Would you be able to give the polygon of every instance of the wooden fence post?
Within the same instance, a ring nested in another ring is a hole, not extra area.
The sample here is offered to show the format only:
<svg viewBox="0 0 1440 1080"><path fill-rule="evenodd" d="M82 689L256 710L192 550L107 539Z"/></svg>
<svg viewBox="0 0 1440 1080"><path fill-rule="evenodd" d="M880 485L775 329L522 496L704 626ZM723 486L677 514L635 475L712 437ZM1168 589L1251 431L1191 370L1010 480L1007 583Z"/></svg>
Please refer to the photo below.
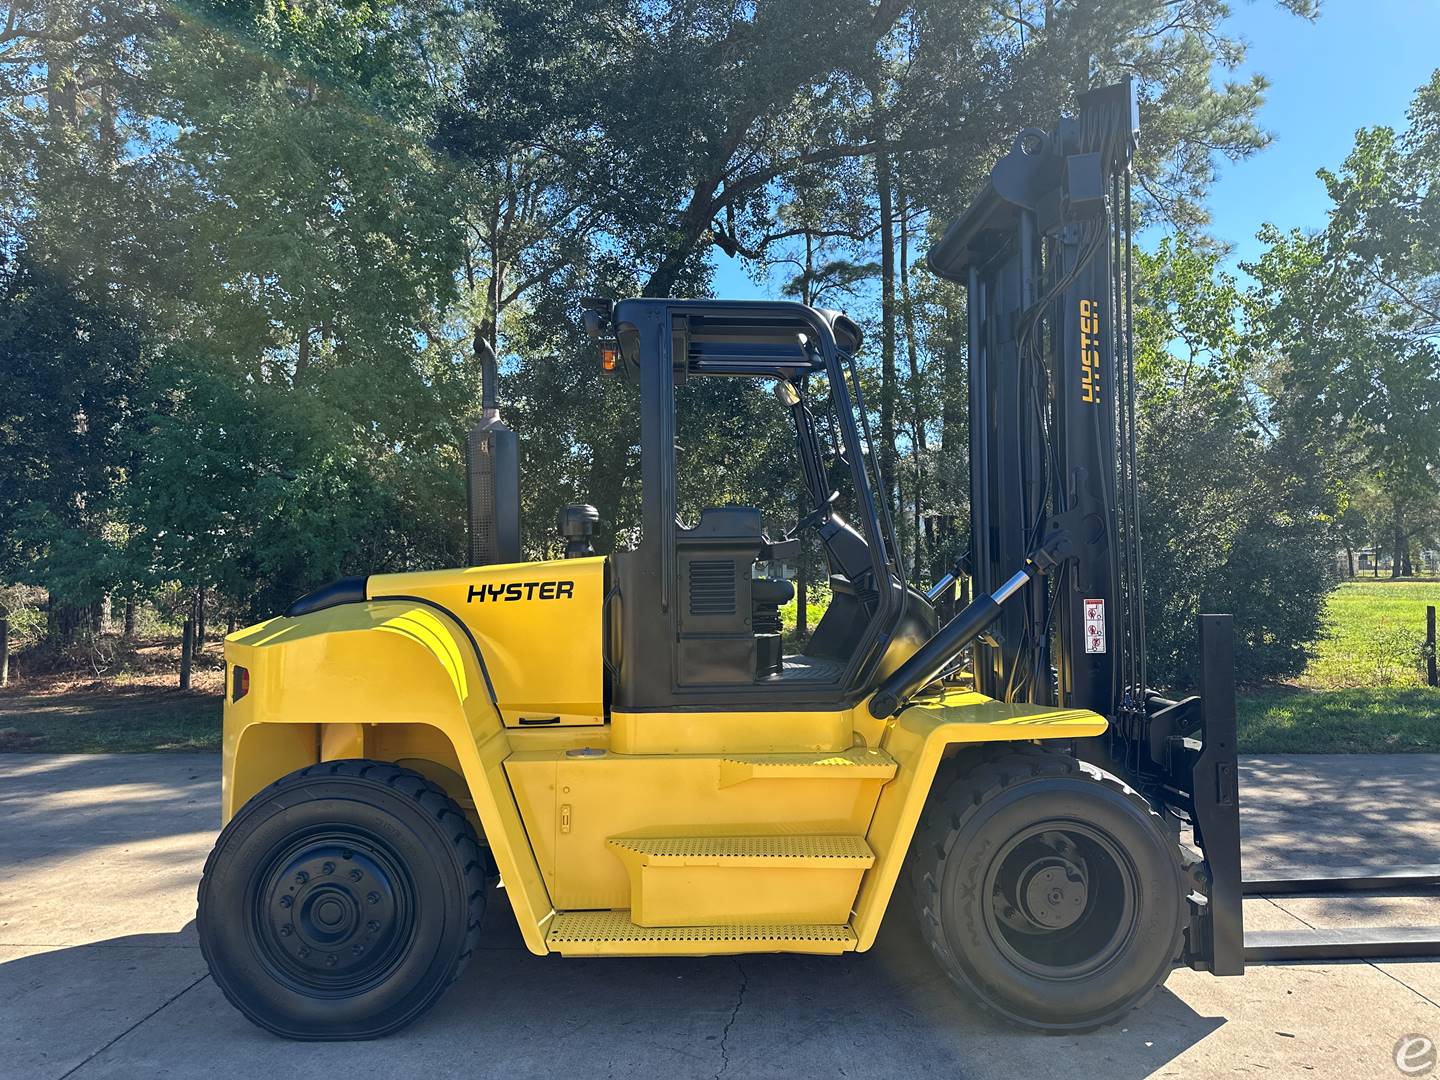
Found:
<svg viewBox="0 0 1440 1080"><path fill-rule="evenodd" d="M1436 614L1437 610L1435 605L1428 605L1426 611L1426 652L1427 684L1432 687L1440 686L1440 675L1437 675L1437 621Z"/></svg>
<svg viewBox="0 0 1440 1080"><path fill-rule="evenodd" d="M179 680L180 689L185 690L190 689L194 631L194 620L188 618L184 621L182 635L182 647Z"/></svg>

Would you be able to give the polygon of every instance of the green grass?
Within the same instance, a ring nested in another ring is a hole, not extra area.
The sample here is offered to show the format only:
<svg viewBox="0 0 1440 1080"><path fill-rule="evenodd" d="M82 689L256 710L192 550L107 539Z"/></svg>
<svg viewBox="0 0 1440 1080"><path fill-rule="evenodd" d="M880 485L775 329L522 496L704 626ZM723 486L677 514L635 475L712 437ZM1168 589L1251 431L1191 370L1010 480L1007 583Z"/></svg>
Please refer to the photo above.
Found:
<svg viewBox="0 0 1440 1080"><path fill-rule="evenodd" d="M1426 604L1440 606L1440 581L1388 580L1358 580L1342 582L1327 600L1327 634L1298 684L1316 690L1380 687L1423 686L1421 648L1424 636Z"/></svg>
<svg viewBox="0 0 1440 1080"><path fill-rule="evenodd" d="M0 751L73 753L181 751L219 751L221 743L221 695L141 686L112 685L109 689L50 693L19 693L13 690L0 694Z"/></svg>
<svg viewBox="0 0 1440 1080"><path fill-rule="evenodd" d="M812 584L807 591L807 631L805 635L797 634L798 609L798 597L793 598L779 608L786 652L797 651L813 632L828 608L831 599L831 595L828 583Z"/></svg>
<svg viewBox="0 0 1440 1080"><path fill-rule="evenodd" d="M1356 753L1440 752L1440 690L1424 687L1401 687L1325 690L1279 687L1242 694L1238 702L1239 750L1245 753Z"/></svg>
<svg viewBox="0 0 1440 1080"><path fill-rule="evenodd" d="M1238 705L1239 749L1249 753L1440 752L1440 690L1424 685L1422 654L1426 604L1440 605L1440 582L1378 579L1343 581L1327 600L1327 633L1301 676L1291 685L1242 691Z"/></svg>

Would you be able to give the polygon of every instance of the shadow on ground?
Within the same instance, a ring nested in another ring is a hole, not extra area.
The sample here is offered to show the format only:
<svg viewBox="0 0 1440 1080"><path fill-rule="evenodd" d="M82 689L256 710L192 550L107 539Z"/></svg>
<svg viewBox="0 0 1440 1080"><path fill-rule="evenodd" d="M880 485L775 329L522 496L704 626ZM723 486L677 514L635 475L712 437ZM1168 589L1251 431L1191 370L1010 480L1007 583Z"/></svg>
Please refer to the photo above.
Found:
<svg viewBox="0 0 1440 1080"><path fill-rule="evenodd" d="M294 1044L254 1028L229 1005L206 973L190 926L174 935L136 935L0 961L0 1010L13 1022L0 1075L88 1078L203 1074L209 1079L292 1073L299 1054L307 1074L351 1070L377 1076L630 1077L1000 1077L1053 1074L1062 1059L1066 1074L1124 1080L1152 1075L1225 1022L1198 1014L1165 989L1122 1024L1081 1037L1047 1037L1021 1032L984 1016L958 996L924 951L909 917L891 918L873 952L840 958L769 955L744 957L580 960L533 956L524 950L502 893L489 906L483 943L462 978L427 1016L400 1033L372 1043ZM115 990L129 981L133 992L117 1003ZM64 1040L51 1038L62 1014L65 1032ZM84 1054L67 1055L64 1047L91 1046Z"/></svg>
<svg viewBox="0 0 1440 1080"><path fill-rule="evenodd" d="M1122 1080L1152 1075L1390 1076L1392 1047L1404 1032L1440 1033L1440 965L1419 962L1254 967L1243 979L1218 979L1180 969L1149 1003L1114 1027L1075 1037L1033 1036L988 1019L955 992L924 949L902 897L893 904L875 950L838 958L777 955L694 959L569 959L531 956L523 947L502 892L493 896L480 951L458 984L418 1023L391 1038L365 1044L295 1044L251 1026L226 1002L208 975L193 930L196 879L217 827L219 759L210 755L4 755L0 757L0 1079L174 1076L211 1080L268 1075L583 1077L706 1078L1075 1076ZM1440 839L1431 822L1440 797L1437 759L1396 758L1252 758L1243 763L1242 800L1246 867L1440 862ZM1363 919L1358 905L1300 899L1248 901L1246 920L1275 930ZM1391 919L1434 924L1433 899L1425 912L1396 905Z"/></svg>
<svg viewBox="0 0 1440 1080"><path fill-rule="evenodd" d="M1415 762L1389 755L1326 755L1250 756L1242 760L1240 789L1244 839L1244 864L1247 871L1279 866L1388 866L1398 862L1440 864L1440 831L1435 827L1440 813L1440 770L1427 766L1433 756Z"/></svg>
<svg viewBox="0 0 1440 1080"><path fill-rule="evenodd" d="M117 759L85 755L15 755L6 755L0 794L0 867L11 872L31 861L56 859L70 852L89 851L101 846L153 841L218 826L219 757L211 755L124 755Z"/></svg>

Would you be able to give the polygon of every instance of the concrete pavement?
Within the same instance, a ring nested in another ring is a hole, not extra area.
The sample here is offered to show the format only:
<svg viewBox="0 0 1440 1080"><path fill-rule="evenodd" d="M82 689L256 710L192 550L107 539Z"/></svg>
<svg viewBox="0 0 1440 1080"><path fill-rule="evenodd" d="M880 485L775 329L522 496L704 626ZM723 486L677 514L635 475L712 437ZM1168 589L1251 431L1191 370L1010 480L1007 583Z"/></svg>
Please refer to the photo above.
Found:
<svg viewBox="0 0 1440 1080"><path fill-rule="evenodd" d="M491 903L483 947L459 984L421 1021L394 1037L367 1044L293 1044L269 1037L234 1013L206 975L193 930L195 883L216 829L218 757L182 755L65 756L0 754L0 1078L235 1077L287 1075L448 1076L848 1077L1189 1076L1399 1077L1392 1055L1397 1038L1415 1032L1440 1042L1440 962L1398 962L1255 966L1240 980L1177 971L1154 1000L1119 1026L1075 1038L1029 1036L987 1020L955 994L920 945L903 905L897 904L871 953L840 958L766 956L685 960L568 960L525 953L501 894ZM1440 863L1440 756L1316 756L1256 757L1242 763L1246 865ZM1324 901L1305 899L1247 900L1247 924L1274 929L1383 921L1440 925L1440 898Z"/></svg>

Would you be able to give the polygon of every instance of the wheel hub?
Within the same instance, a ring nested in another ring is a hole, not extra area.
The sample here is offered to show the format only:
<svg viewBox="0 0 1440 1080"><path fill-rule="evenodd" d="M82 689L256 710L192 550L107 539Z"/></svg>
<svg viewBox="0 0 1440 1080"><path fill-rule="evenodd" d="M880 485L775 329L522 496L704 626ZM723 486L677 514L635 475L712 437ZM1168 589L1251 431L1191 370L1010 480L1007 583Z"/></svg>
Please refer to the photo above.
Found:
<svg viewBox="0 0 1440 1080"><path fill-rule="evenodd" d="M259 929L262 948L293 980L307 986L341 989L369 979L390 960L405 935L409 906L400 873L388 856L340 841L318 839L305 842L276 859L266 877Z"/></svg>
<svg viewBox="0 0 1440 1080"><path fill-rule="evenodd" d="M1063 929L1075 923L1084 912L1088 897L1088 888L1078 868L1064 860L1038 860L1022 874L1018 890L1021 913L1037 926L1049 930Z"/></svg>
<svg viewBox="0 0 1440 1080"><path fill-rule="evenodd" d="M1082 822L1068 821L1035 825L1016 835L998 853L988 877L986 916L993 941L1018 967L1042 978L1073 978L1102 968L1115 956L1127 938L1133 914L1136 885L1130 865L1113 841L1096 829Z"/></svg>

